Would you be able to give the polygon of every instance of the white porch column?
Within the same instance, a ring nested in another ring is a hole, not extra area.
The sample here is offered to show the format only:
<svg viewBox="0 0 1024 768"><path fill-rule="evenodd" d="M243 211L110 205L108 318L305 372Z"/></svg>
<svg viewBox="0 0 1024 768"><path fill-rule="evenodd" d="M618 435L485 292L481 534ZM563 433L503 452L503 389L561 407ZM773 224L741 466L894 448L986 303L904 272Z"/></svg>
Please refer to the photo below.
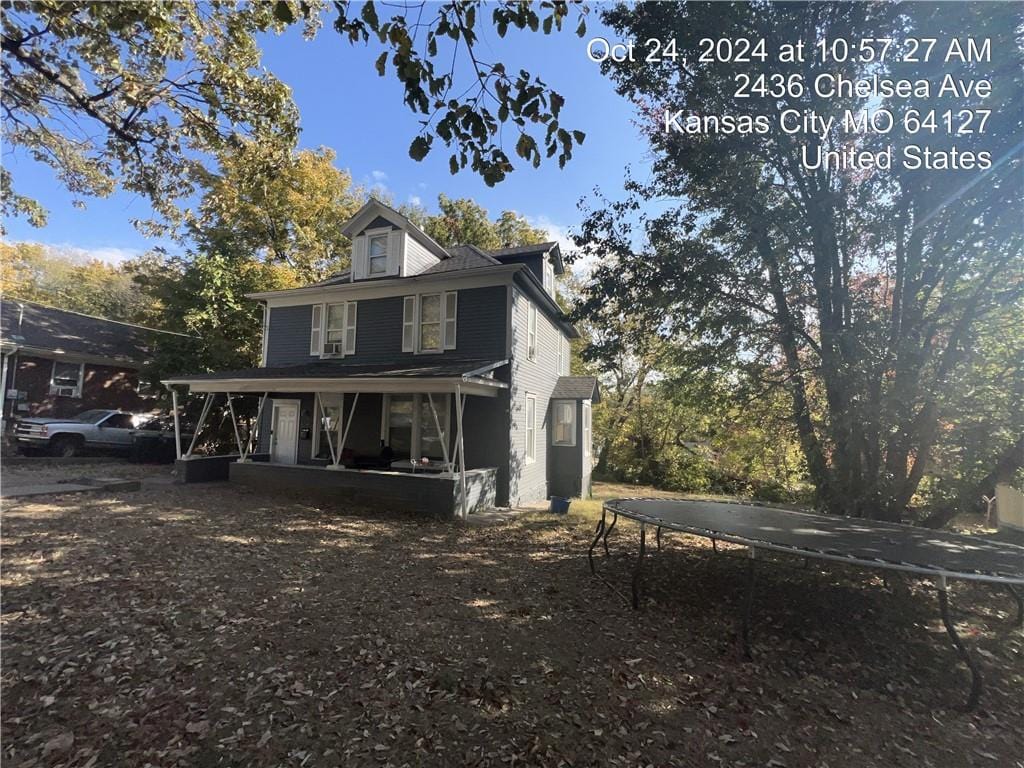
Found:
<svg viewBox="0 0 1024 768"><path fill-rule="evenodd" d="M182 458L181 437L178 400L176 391L173 385L169 385L168 388L171 392L174 430L176 459L180 460Z"/></svg>
<svg viewBox="0 0 1024 768"><path fill-rule="evenodd" d="M320 392L315 392L315 404L316 418L314 420L314 427L319 435L325 412L322 399ZM331 436L331 430L323 430L323 433L326 437L328 444L332 465L336 466L338 461ZM343 410L339 413L339 417L343 416Z"/></svg>
<svg viewBox="0 0 1024 768"><path fill-rule="evenodd" d="M245 456L245 453L241 439L236 415L233 406L232 394L228 391L226 395L229 412L231 418L240 460L244 460Z"/></svg>
<svg viewBox="0 0 1024 768"><path fill-rule="evenodd" d="M443 458L448 471L452 472L452 467L449 454L448 443L448 433L442 432L438 416L431 393L427 392L428 401L435 425L439 439L442 445ZM450 398L450 395L445 396Z"/></svg>
<svg viewBox="0 0 1024 768"><path fill-rule="evenodd" d="M183 458L187 459L191 457L199 436L209 412L212 402L214 393L207 393L198 423L190 445Z"/></svg>
<svg viewBox="0 0 1024 768"><path fill-rule="evenodd" d="M468 505L464 448L463 419L463 411L464 399L461 392L461 385L457 384L455 389L456 401L457 428L458 434L457 447L460 472L461 504L461 518L464 520L468 518Z"/></svg>
<svg viewBox="0 0 1024 768"><path fill-rule="evenodd" d="M338 448L337 461L334 468L340 469L340 463L341 457L354 416L360 393L355 392L353 402L347 420L345 420L345 425ZM343 392L340 415L344 420L344 394Z"/></svg>
<svg viewBox="0 0 1024 768"><path fill-rule="evenodd" d="M262 429L262 415L269 392L264 392L260 400L255 421L246 441L246 451L240 459L241 462L249 461L249 456L254 452L257 445L256 439L257 431Z"/></svg>

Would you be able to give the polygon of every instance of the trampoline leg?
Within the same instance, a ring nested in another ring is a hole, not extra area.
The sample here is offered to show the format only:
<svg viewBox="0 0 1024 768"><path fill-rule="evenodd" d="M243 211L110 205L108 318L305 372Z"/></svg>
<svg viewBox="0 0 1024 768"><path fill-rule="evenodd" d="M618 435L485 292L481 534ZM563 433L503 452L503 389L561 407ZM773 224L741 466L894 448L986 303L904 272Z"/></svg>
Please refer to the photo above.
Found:
<svg viewBox="0 0 1024 768"><path fill-rule="evenodd" d="M606 512L602 508L602 515L597 525L595 537L588 551L588 562L592 574L596 574L593 558L593 552L604 531L605 527Z"/></svg>
<svg viewBox="0 0 1024 768"><path fill-rule="evenodd" d="M661 548L661 537L662 529L659 525L656 530L656 538L657 548L660 552Z"/></svg>
<svg viewBox="0 0 1024 768"><path fill-rule="evenodd" d="M938 594L941 615L945 628L956 651L971 673L971 689L968 700L964 708L967 711L972 711L977 705L983 690L983 679L980 669L972 658L967 648L957 633L954 625L950 618L948 602L946 579L942 576L939 581Z"/></svg>
<svg viewBox="0 0 1024 768"><path fill-rule="evenodd" d="M716 554L718 553L717 546L717 542L715 539L711 539L712 543L713 550Z"/></svg>
<svg viewBox="0 0 1024 768"><path fill-rule="evenodd" d="M1016 625L1019 627L1024 627L1024 599L1012 584L1006 584L1005 586L1010 595L1016 600L1017 608Z"/></svg>
<svg viewBox="0 0 1024 768"><path fill-rule="evenodd" d="M603 545L606 556L609 556L610 554L607 542L609 536L617 523L617 512L614 511L612 521L603 534Z"/></svg>
<svg viewBox="0 0 1024 768"><path fill-rule="evenodd" d="M743 609L740 635L743 654L747 660L752 660L752 655L750 650L749 635L749 626L754 594L755 578L755 549L751 547L748 551L748 557L746 570L747 574L746 584L747 588Z"/></svg>
<svg viewBox="0 0 1024 768"><path fill-rule="evenodd" d="M646 524L640 523L640 548L635 571L632 582L632 597L634 610L639 610L640 606L640 593L642 586L642 569L643 561L646 549Z"/></svg>

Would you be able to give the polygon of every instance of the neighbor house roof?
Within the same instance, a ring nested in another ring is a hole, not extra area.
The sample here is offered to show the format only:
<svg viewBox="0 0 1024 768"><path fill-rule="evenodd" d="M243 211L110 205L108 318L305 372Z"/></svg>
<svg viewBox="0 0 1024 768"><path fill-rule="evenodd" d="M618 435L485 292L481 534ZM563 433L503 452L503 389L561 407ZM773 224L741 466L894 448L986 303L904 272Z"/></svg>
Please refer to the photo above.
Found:
<svg viewBox="0 0 1024 768"><path fill-rule="evenodd" d="M588 376L563 376L558 379L551 395L551 399L591 400L596 403L600 401L600 394L597 377Z"/></svg>
<svg viewBox="0 0 1024 768"><path fill-rule="evenodd" d="M18 299L4 299L0 304L0 340L5 351L16 349L29 353L66 356L70 360L109 362L123 364L129 367L138 366L152 357L154 347L160 338L192 338L187 335L156 330L137 325L115 321Z"/></svg>

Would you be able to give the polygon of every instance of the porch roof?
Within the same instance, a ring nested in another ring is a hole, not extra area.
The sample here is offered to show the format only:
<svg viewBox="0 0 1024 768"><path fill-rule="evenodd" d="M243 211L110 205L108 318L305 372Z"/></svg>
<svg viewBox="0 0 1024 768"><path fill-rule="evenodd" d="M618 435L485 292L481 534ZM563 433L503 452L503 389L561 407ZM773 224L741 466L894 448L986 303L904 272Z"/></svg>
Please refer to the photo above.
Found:
<svg viewBox="0 0 1024 768"><path fill-rule="evenodd" d="M166 386L187 385L192 392L450 392L458 386L467 394L495 397L499 390L508 388L507 384L489 376L496 369L506 364L509 360L465 359L453 361L427 356L401 364L354 364L339 360L323 360L300 365L251 368L212 373L175 376L162 381Z"/></svg>

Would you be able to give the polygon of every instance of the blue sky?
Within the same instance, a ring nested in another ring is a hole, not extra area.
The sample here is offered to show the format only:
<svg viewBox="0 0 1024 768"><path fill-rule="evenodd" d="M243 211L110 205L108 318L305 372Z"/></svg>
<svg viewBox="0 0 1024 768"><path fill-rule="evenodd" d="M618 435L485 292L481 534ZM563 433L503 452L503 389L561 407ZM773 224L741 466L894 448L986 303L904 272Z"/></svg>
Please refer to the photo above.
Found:
<svg viewBox="0 0 1024 768"><path fill-rule="evenodd" d="M434 210L438 193L474 199L495 215L506 209L515 210L560 238L581 219L576 203L598 186L613 196L620 189L624 167L630 164L639 178L647 177L647 149L634 122L635 109L617 94L586 55L586 39L602 33L592 12L587 37L578 39L569 29L549 36L511 32L503 41L487 26L481 27L480 56L504 62L511 72L525 67L567 98L560 121L564 127L584 130L588 138L563 170L552 160L535 169L523 164L502 183L491 189L469 170L452 177L448 170L448 154L439 140L424 162L410 160L407 149L418 128L418 117L404 107L401 87L390 72L381 79L372 66L379 48L349 45L327 25L314 41L303 40L297 29L264 39L264 64L292 89L301 117L303 147L328 146L337 152L337 166L349 169L356 182L383 187L397 203L417 200ZM132 218L145 218L151 210L143 197L119 193L103 200L89 199L85 210L72 207L71 198L45 166L5 153L3 162L14 172L16 189L41 201L50 210L48 226L37 230L22 219L5 220L9 240L29 240L79 249L112 262L154 246L131 225Z"/></svg>

